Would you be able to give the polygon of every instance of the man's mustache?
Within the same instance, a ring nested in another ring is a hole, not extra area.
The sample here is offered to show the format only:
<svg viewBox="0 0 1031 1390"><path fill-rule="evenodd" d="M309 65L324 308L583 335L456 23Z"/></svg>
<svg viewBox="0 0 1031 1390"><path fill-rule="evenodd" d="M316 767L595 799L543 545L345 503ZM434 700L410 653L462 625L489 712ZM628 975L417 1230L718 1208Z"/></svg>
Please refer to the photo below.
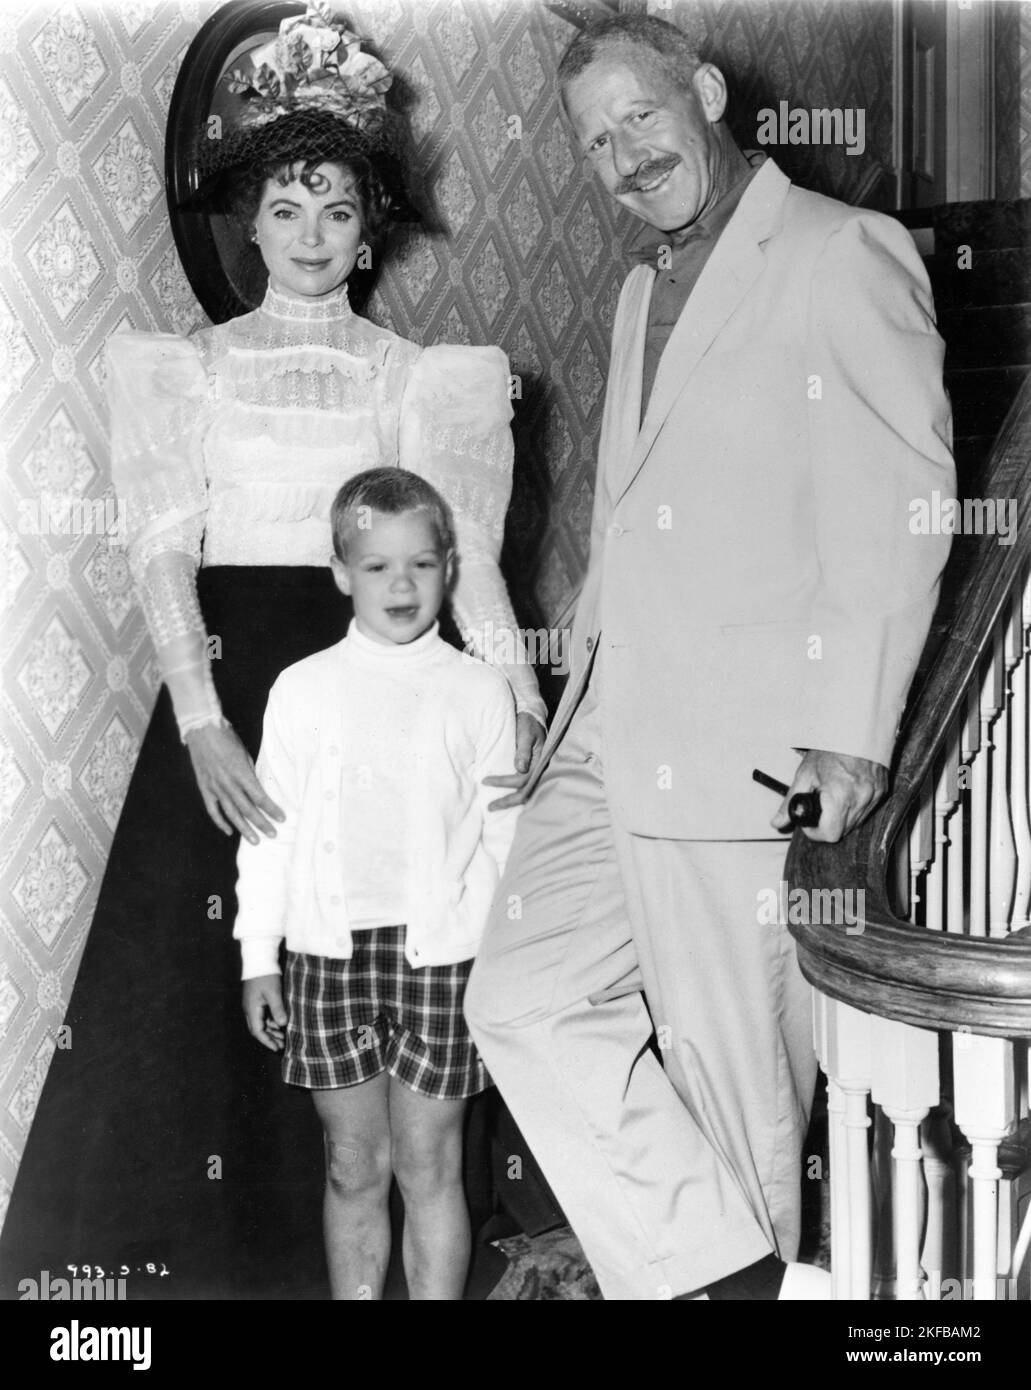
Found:
<svg viewBox="0 0 1031 1390"><path fill-rule="evenodd" d="M679 156L671 155L661 160L652 161L640 166L633 175L621 179L614 189L614 196L625 195L641 191L643 185L650 183L674 168L680 163Z"/></svg>

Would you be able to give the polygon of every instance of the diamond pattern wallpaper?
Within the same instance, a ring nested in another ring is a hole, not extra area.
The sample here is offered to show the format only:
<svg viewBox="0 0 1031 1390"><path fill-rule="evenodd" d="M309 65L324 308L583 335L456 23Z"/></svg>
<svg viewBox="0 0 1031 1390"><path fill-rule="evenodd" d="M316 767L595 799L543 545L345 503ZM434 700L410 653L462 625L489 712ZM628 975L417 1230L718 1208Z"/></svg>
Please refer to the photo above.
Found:
<svg viewBox="0 0 1031 1390"><path fill-rule="evenodd" d="M0 20L0 429L8 479L0 509L0 591L3 607L3 695L0 762L0 1202L5 1205L42 1082L55 1047L107 853L155 691L154 665L133 596L109 481L102 387L102 345L119 326L185 330L203 321L172 248L164 204L162 169L164 122L179 60L210 7L133 0L117 5L3 5Z"/></svg>
<svg viewBox="0 0 1031 1390"><path fill-rule="evenodd" d="M204 321L173 247L163 199L163 135L171 92L184 51L215 5L211 0L31 0L0 9L0 428L8 480L0 506L0 595L4 607L0 804L0 1207L5 1205L70 993L111 839L157 685L152 651L132 593L108 471L103 386L103 344L120 327L186 332ZM338 8L406 81L420 174L441 230L411 234L396 248L367 309L371 317L420 342L500 343L522 383L516 407L517 472L503 561L522 622L561 625L569 614L585 567L596 441L612 317L632 225L587 178L562 122L553 85L554 64L573 30L536 0L358 0ZM865 106L868 149L856 159L838 150L782 150L788 170L812 186L852 200L872 196L891 155L891 18L888 0L706 0L662 7L724 61L735 84L745 143L754 143L754 111L782 96L803 105Z"/></svg>
<svg viewBox="0 0 1031 1390"><path fill-rule="evenodd" d="M652 13L670 19L692 37L702 56L716 62L730 82L730 123L743 148L756 148L757 113L786 101L789 108L839 108L865 111L865 147L860 154L848 154L843 146L782 145L768 150L791 177L810 189L856 203L882 207L891 192L882 176L892 168L893 112L892 89L893 49L893 6L880 0L788 0L746 0L732 5L720 0L636 0L624 9Z"/></svg>

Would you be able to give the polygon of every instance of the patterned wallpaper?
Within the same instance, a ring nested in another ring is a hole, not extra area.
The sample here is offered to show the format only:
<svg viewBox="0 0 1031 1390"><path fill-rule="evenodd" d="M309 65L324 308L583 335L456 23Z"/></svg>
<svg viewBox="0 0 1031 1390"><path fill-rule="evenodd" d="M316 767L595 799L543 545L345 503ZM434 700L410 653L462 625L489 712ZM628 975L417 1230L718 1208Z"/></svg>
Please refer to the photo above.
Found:
<svg viewBox="0 0 1031 1390"><path fill-rule="evenodd" d="M891 0L667 0L628 0L623 9L657 14L678 24L694 41L702 56L716 62L730 82L730 123L743 147L757 148L758 113L786 101L789 107L860 109L865 112L865 147L860 155L848 155L842 146L781 145L767 149L792 178L815 191L872 206L884 206L891 189L877 174L892 167L893 107L892 95L893 9Z"/></svg>
<svg viewBox="0 0 1031 1390"><path fill-rule="evenodd" d="M0 13L0 429L8 477L0 505L0 599L3 605L3 696L0 746L0 1202L5 1204L73 980L111 838L155 690L151 654L133 600L108 477L102 387L102 351L106 338L120 326L182 330L203 321L172 249L163 202L162 148L165 113L181 56L205 14L197 5L130 0L119 5L5 5Z"/></svg>
<svg viewBox="0 0 1031 1390"><path fill-rule="evenodd" d="M569 603L585 568L596 436L611 322L622 274L618 256L626 233L622 217L584 176L580 155L573 151L556 100L552 74L573 30L534 0L421 0L356 0L348 12L395 72L403 73L414 98L412 122L418 170L445 231L436 235L412 234L398 245L366 310L372 318L419 342L498 342L507 352L523 393L516 402L517 477L503 560L521 618L528 622L555 622Z"/></svg>
<svg viewBox="0 0 1031 1390"><path fill-rule="evenodd" d="M184 332L204 321L176 257L167 223L162 180L164 120L181 55L214 5L184 0L106 0L30 7L0 15L0 416L9 481L0 508L4 683L0 754L0 1204L5 1206L77 968L109 846L156 688L152 650L133 600L107 471L102 354L105 340L120 327ZM398 248L368 309L371 316L420 341L499 342L524 382L518 408L519 492L506 557L521 606L555 615L567 604L584 566L596 420L619 273L614 253L622 236L601 193L587 186L559 118L550 76L569 32L564 22L529 0L363 0L343 11L409 82L417 155L446 233L411 237ZM510 139L510 115L521 118L520 139Z"/></svg>
<svg viewBox="0 0 1031 1390"><path fill-rule="evenodd" d="M0 508L0 598L4 607L0 766L0 1206L5 1204L73 982L108 849L156 687L152 652L131 592L108 476L102 386L102 345L120 327L184 332L204 321L171 245L161 179L164 119L181 55L215 4L210 0L34 0L0 11L0 427L8 477ZM630 223L585 176L560 118L552 83L555 61L572 31L535 0L359 0L339 8L409 83L417 157L446 231L408 236L388 265L368 309L370 316L419 341L496 342L505 348L523 384L516 406L517 476L503 562L523 621L561 623L585 569L596 439L611 323ZM867 154L784 151L792 171L817 188L853 198L890 150L890 26L884 1L703 0L673 11L727 66L745 117L777 95L804 104L867 106Z"/></svg>

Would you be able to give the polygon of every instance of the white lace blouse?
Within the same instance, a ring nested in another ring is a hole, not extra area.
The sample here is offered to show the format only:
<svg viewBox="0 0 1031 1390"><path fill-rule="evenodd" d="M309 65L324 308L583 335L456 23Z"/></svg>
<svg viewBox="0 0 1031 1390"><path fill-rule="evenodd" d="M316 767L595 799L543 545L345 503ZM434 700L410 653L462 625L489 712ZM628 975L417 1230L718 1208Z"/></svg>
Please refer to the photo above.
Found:
<svg viewBox="0 0 1031 1390"><path fill-rule="evenodd" d="M455 619L466 642L482 657L484 632L515 631L515 621L498 562L511 486L512 448L507 358L498 347L419 347L353 313L344 288L320 301L299 300L270 288L259 310L186 337L155 333L118 333L108 343L108 385L112 430L112 477L127 518L130 562L182 734L221 716L195 584L198 565L325 565L332 550L328 515L332 498L345 479L371 466L396 465L418 473L436 486L452 508L459 554L458 577L452 597ZM500 667L514 690L517 710L545 716L532 667L524 660Z"/></svg>

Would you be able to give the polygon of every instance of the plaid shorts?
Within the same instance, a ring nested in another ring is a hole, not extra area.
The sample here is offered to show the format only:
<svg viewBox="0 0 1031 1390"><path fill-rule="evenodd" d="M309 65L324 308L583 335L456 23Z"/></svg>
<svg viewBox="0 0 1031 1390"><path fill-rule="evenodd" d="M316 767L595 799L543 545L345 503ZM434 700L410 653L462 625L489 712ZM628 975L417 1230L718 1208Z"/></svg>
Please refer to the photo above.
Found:
<svg viewBox="0 0 1031 1390"><path fill-rule="evenodd" d="M411 1089L432 1098L466 1098L487 1089L491 1081L467 1030L461 1004L473 961L414 969L404 956L405 926L399 925L354 932L352 958L343 960L287 951L284 996L288 1013L282 1071L286 1082L309 1089L336 1089L356 1085L386 1071Z"/></svg>

